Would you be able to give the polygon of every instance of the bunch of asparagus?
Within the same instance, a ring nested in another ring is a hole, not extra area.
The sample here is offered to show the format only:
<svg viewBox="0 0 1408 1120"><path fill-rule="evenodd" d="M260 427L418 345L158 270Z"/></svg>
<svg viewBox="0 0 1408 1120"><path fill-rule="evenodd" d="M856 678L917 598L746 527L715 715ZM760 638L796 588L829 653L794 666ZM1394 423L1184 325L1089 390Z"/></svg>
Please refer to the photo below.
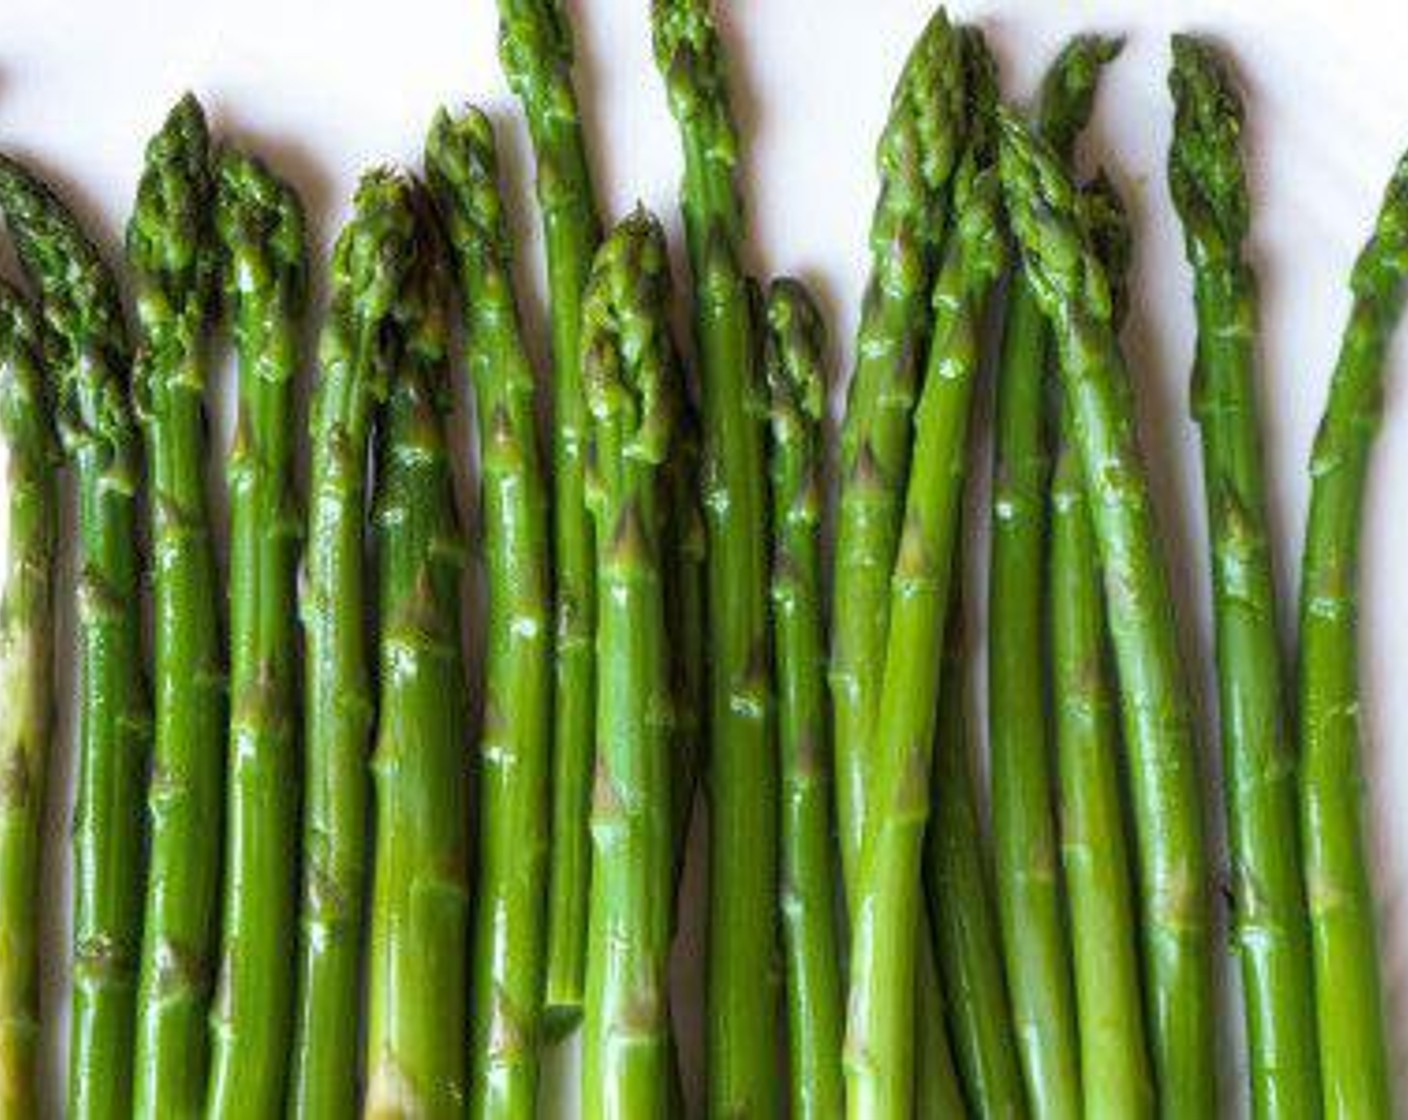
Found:
<svg viewBox="0 0 1408 1120"><path fill-rule="evenodd" d="M41 812L53 729L53 613L61 469L69 464L78 496L80 688L68 1110L72 1117L531 1117L538 1114L545 1047L582 1027L582 1113L626 1120L687 1114L669 979L695 800L709 808L704 1114L721 1118L1204 1117L1218 1114L1212 886L1201 755L1120 331L1129 306L1130 224L1110 175L1079 178L1076 148L1118 40L1078 35L1052 63L1029 122L1006 105L983 33L936 12L907 57L879 144L870 269L840 436L834 564L825 570L827 340L819 305L797 279L757 280L749 257L724 48L706 0L652 0L654 49L681 141L692 350L676 342L667 237L643 209L603 234L573 82L572 30L558 0L500 0L502 60L533 139L551 308L551 440L520 318L492 122L476 108L434 117L422 172L368 171L334 252L311 405L306 503L294 486L310 255L297 193L260 159L211 138L199 103L185 96L150 143L126 242L137 320L129 328L114 272L65 203L23 162L0 155L0 205L30 293L0 283L0 428L8 474L0 665L0 1118L36 1115ZM1257 322L1241 100L1227 63L1203 40L1174 36L1169 184L1193 275L1197 328L1192 403L1202 433L1234 928L1256 1117L1388 1117L1392 1101L1360 793L1355 567L1371 441L1381 407L1386 350L1408 288L1408 156L1350 277L1354 302L1316 446L1302 577L1298 688L1284 682L1255 386ZM993 392L987 672L990 827L980 809L970 691L968 495L982 394ZM227 468L229 526L212 523L206 396L224 326L239 362L238 417ZM462 366L476 415L481 525L462 520L453 422ZM488 585L483 681L467 679L463 583L477 561ZM222 527L231 541L225 587L212 543ZM146 585L153 621L149 671L140 625ZM1002 323L988 390L987 322Z"/></svg>

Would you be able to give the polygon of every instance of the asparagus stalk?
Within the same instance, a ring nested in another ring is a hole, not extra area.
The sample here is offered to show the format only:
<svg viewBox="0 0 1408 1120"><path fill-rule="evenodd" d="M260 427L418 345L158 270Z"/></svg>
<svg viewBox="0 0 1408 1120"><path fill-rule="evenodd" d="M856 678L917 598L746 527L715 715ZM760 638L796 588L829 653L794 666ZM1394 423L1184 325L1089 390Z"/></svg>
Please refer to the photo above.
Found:
<svg viewBox="0 0 1408 1120"><path fill-rule="evenodd" d="M489 121L473 109L455 120L442 112L433 125L426 152L426 169L455 249L464 301L470 371L477 397L483 465L485 543L489 588L488 645L484 728L480 745L479 886L473 937L470 1112L477 1116L533 1116L536 1101L543 966L546 843L541 824L547 813L551 699L550 594L545 485L539 464L533 400L534 377L523 347L511 283L509 239L497 186L497 165Z"/></svg>
<svg viewBox="0 0 1408 1120"><path fill-rule="evenodd" d="M584 984L590 861L589 812L593 753L595 562L584 488L587 411L581 381L580 320L584 289L601 232L572 73L573 51L569 16L561 0L499 0L501 61L527 120L537 163L537 192L546 248L553 351L552 542L555 584L551 839L548 876L544 1027L550 1038L563 1036L580 1018Z"/></svg>
<svg viewBox="0 0 1408 1120"><path fill-rule="evenodd" d="M593 861L583 1066L583 1115L602 1118L662 1118L672 1114L667 968L673 919L671 688L665 620L660 470L667 457L682 381L668 326L669 274L664 234L652 217L640 210L613 231L596 257L584 307L582 376L589 407L591 460L588 495L596 530L598 625L597 756L592 815Z"/></svg>
<svg viewBox="0 0 1408 1120"><path fill-rule="evenodd" d="M53 723L53 568L58 507L58 450L49 415L38 322L17 292L0 281L0 436L5 462L7 528L3 587L0 591L0 686L6 702L0 723L0 935L0 1117L38 1115L36 1062L39 1036L39 890L45 780Z"/></svg>
<svg viewBox="0 0 1408 1120"><path fill-rule="evenodd" d="M141 937L144 866L142 801L151 727L141 648L135 499L141 478L139 435L127 399L131 354L114 276L68 208L37 176L15 160L0 155L0 205L14 239L22 269L38 293L63 446L74 465L79 487L81 672L78 788L74 827L74 951L67 1115L74 1120L124 1116L131 1108L135 1001Z"/></svg>
<svg viewBox="0 0 1408 1120"><path fill-rule="evenodd" d="M414 259L400 177L375 170L364 177L356 194L353 218L340 234L332 260L330 305L320 340L321 376L313 396L307 550L302 608L305 644L303 877L296 1037L290 1108L295 1116L316 1120L354 1115L357 1106L360 990L363 915L367 900L366 823L369 798L368 743L373 713L366 625L368 591L363 540L369 442L374 420L390 384L392 355L383 344Z"/></svg>
<svg viewBox="0 0 1408 1120"><path fill-rule="evenodd" d="M965 82L960 39L940 7L914 45L895 90L876 156L881 188L870 232L871 271L863 306L840 446L840 492L835 557L830 684L833 708L840 849L847 894L854 901L867 822L873 758L868 748L878 704L888 623L889 587L902 517L904 484L909 470L912 410L930 326L927 298L948 221L949 180L966 132Z"/></svg>
<svg viewBox="0 0 1408 1120"><path fill-rule="evenodd" d="M1162 1115L1208 1117L1215 1109L1212 979L1208 924L1208 867L1203 831L1197 757L1187 689L1178 652L1173 603L1136 436L1132 400L1114 328L1108 279L1080 227L1077 191L1055 153L1012 116L1002 114L1001 166L1009 218L1022 251L1030 284L1053 329L1065 396L1069 403L1104 574L1109 621L1121 686L1139 859L1147 1006Z"/></svg>
<svg viewBox="0 0 1408 1120"><path fill-rule="evenodd" d="M1050 462L1044 417L1048 344L1047 324L1020 268L1012 278L997 376L993 474L988 701L996 897L1017 1045L1031 1110L1035 1117L1075 1117L1081 1113L1082 1090L1071 976L1071 950L1066 933L1050 762L1042 650L1046 494ZM1090 114L1100 69L1119 50L1117 41L1078 35L1063 49L1044 80L1038 108L1041 131L1068 151Z"/></svg>
<svg viewBox="0 0 1408 1120"><path fill-rule="evenodd" d="M775 1056L776 1014L777 759L770 746L771 718L768 643L766 513L760 372L751 304L740 260L746 230L734 180L739 144L728 103L723 50L705 0L652 0L655 53L681 133L685 159L682 206L696 295L694 313L702 392L705 458L710 666L709 773L711 837L707 979L707 1058L711 1115L765 1118L778 1114Z"/></svg>
<svg viewBox="0 0 1408 1120"><path fill-rule="evenodd" d="M936 951L953 1050L969 1113L983 1120L1026 1116L1026 1104L1000 950L999 932L978 812L967 711L968 657L965 647L959 578L956 572L945 639L932 772L933 819L928 830L924 868L928 907L932 914Z"/></svg>
<svg viewBox="0 0 1408 1120"><path fill-rule="evenodd" d="M821 423L825 399L823 323L807 290L799 282L786 279L773 282L767 298L767 377L770 388L774 641L779 699L778 738L781 764L782 912L785 955L791 1116L804 1120L842 1116L844 1093L840 1056L843 1030L839 945L834 921L835 889L824 673L824 625L820 607Z"/></svg>
<svg viewBox="0 0 1408 1120"><path fill-rule="evenodd" d="M213 1039L207 1117L274 1115L284 1106L293 1028L295 965L289 946L295 937L298 806L297 790L295 617L299 530L289 491L290 383L301 359L299 342L306 284L306 241L300 204L291 189L254 158L229 149L220 157L216 220L227 259L226 282L241 370L243 418L229 469L231 489L231 710L220 981L211 1021ZM273 401L258 401L260 413L272 403L281 410L255 416L246 403L257 379L275 386ZM249 456L269 456L257 467Z"/></svg>
<svg viewBox="0 0 1408 1120"><path fill-rule="evenodd" d="M1300 814L1314 957L1316 1009L1325 1115L1336 1118L1387 1117L1394 1112L1384 1029L1372 890L1363 842L1357 642L1357 572L1364 491L1373 436L1381 418L1385 355L1391 333L1402 313L1408 277L1408 158L1406 154L1395 168L1371 237L1357 259L1351 276L1352 306L1311 459L1311 499L1303 557L1300 605L1300 728L1303 751Z"/></svg>
<svg viewBox="0 0 1408 1120"><path fill-rule="evenodd" d="M134 399L144 432L153 494L149 507L153 565L155 728L153 748L154 779L149 791L150 861L140 967L133 1112L140 1117L195 1116L204 1105L208 1052L207 1017L212 981L219 896L221 796L223 791L226 681L219 632L220 590L205 494L206 422L204 407L208 336L216 304L219 260L213 233L213 181L206 124L199 103L188 94L175 107L147 148L147 161L127 235L127 259L137 286L138 346L134 370Z"/></svg>
<svg viewBox="0 0 1408 1120"><path fill-rule="evenodd" d="M1264 1118L1320 1116L1313 1002L1313 968L1301 873L1292 741L1282 683L1276 602L1254 379L1256 300L1254 275L1241 254L1249 222L1247 185L1240 148L1243 107L1230 75L1211 47L1189 36L1175 36L1169 82L1176 109L1168 169L1171 192L1183 224L1188 259L1194 273L1198 339L1193 375L1193 409L1201 427L1210 541L1228 830L1232 861L1234 940L1240 950L1254 1115Z"/></svg>
<svg viewBox="0 0 1408 1120"><path fill-rule="evenodd" d="M908 486L903 531L894 566L883 684L875 727L872 813L853 910L850 988L845 1054L848 1115L854 1119L908 1117L912 1111L915 965L921 906L921 857L929 805L928 776L940 676L940 653L966 465L967 436L986 298L1005 260L1005 244L999 218L999 186L984 118L995 106L995 79L986 49L974 33L965 42L978 124L954 183L954 227L931 295L935 326L922 391L915 413L913 468Z"/></svg>
<svg viewBox="0 0 1408 1120"><path fill-rule="evenodd" d="M943 1120L967 1115L948 1028L943 985L935 950L936 946L929 905L921 907L917 969L915 1048L915 1120ZM928 862L926 858L925 871L927 896Z"/></svg>
<svg viewBox="0 0 1408 1120"><path fill-rule="evenodd" d="M454 497L452 461L444 426L451 403L449 376L449 279L444 251L426 201L409 179L392 174L381 181L381 220L396 228L395 243L405 255L400 285L389 299L382 337L391 368L385 415L376 438L377 478L374 508L378 564L380 694L374 763L376 819L371 928L368 962L367 1097L363 1113L369 1117L460 1117L464 1110L468 915L468 774L463 746L467 711L460 646L460 589L465 553Z"/></svg>
<svg viewBox="0 0 1408 1120"><path fill-rule="evenodd" d="M1096 549L1069 410L1059 410L1058 447L1052 484L1049 570L1051 695L1055 698L1055 734L1061 809L1061 847L1073 959L1081 1067L1092 1072L1083 1082L1086 1117L1151 1117L1154 1095L1147 1051L1128 848L1115 698L1108 672L1108 641ZM1116 329L1124 314L1124 285L1130 251L1129 227L1119 198L1103 178L1085 190L1083 222L1111 281Z"/></svg>

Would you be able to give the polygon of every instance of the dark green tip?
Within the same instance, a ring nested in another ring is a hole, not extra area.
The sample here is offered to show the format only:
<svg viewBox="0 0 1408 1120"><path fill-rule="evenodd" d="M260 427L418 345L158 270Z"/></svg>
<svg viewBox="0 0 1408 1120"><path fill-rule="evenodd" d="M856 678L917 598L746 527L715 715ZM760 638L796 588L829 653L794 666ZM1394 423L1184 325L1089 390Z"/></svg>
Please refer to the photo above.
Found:
<svg viewBox="0 0 1408 1120"><path fill-rule="evenodd" d="M1079 134L1089 122L1099 81L1104 67L1118 56L1123 46L1124 38L1082 33L1073 37L1061 51L1044 77L1038 97L1037 113L1038 131L1063 159L1070 160Z"/></svg>
<svg viewBox="0 0 1408 1120"><path fill-rule="evenodd" d="M782 277L773 281L768 290L765 307L767 329L765 370L771 395L774 427L781 439L791 432L791 425L813 429L821 422L825 401L825 332L823 318L810 293L800 281L790 277Z"/></svg>
<svg viewBox="0 0 1408 1120"><path fill-rule="evenodd" d="M518 97L545 110L567 110L571 116L576 111L569 106L551 104L551 99L560 95L559 86L572 65L573 49L571 24L560 0L499 0L499 56L511 87Z"/></svg>
<svg viewBox="0 0 1408 1120"><path fill-rule="evenodd" d="M241 303L262 304L291 315L301 306L306 294L308 261L307 235L302 207L295 190L256 158L231 148L219 153L216 226L226 259L225 290L237 309Z"/></svg>
<svg viewBox="0 0 1408 1120"><path fill-rule="evenodd" d="M1113 309L1113 320L1118 326L1128 311L1128 282L1133 253L1133 238L1128 212L1123 199L1113 182L1101 171L1081 191L1081 222L1092 250L1104 269L1110 287Z"/></svg>
<svg viewBox="0 0 1408 1120"><path fill-rule="evenodd" d="M416 257L415 242L418 233L411 178L396 169L378 168L363 174L354 198L354 213L337 240L332 263L332 314L356 323L356 332L364 337L368 345L373 345L380 326L391 313Z"/></svg>
<svg viewBox="0 0 1408 1120"><path fill-rule="evenodd" d="M1189 255L1195 261L1238 259L1249 224L1249 200L1241 147L1243 106L1229 68L1208 43L1188 35L1174 35L1172 40L1173 64L1168 81L1175 105L1174 133L1169 155L1168 174L1173 200L1183 222Z"/></svg>
<svg viewBox="0 0 1408 1120"><path fill-rule="evenodd" d="M647 463L659 463L666 453L675 411L677 359L669 324L671 286L665 236L657 219L640 206L611 232L597 253L587 287L583 310L583 377L589 412L598 423L623 422L631 432L630 453Z"/></svg>
<svg viewBox="0 0 1408 1120"><path fill-rule="evenodd" d="M0 281L0 434L16 456L21 456L35 463L53 463L56 454L42 374L40 329L35 315L21 294L7 283Z"/></svg>
<svg viewBox="0 0 1408 1120"><path fill-rule="evenodd" d="M443 109L437 112L428 136L424 158L427 179L449 236L458 251L477 259L486 255L501 265L508 260L510 245L506 216L497 182L498 170L495 137L490 119L477 107L469 106L456 116Z"/></svg>
<svg viewBox="0 0 1408 1120"><path fill-rule="evenodd" d="M1403 286L1408 274L1408 152L1404 152L1396 166L1383 198L1373 234L1357 258L1352 277L1352 288L1357 298L1375 302L1383 308L1386 317L1395 317L1403 299Z"/></svg>

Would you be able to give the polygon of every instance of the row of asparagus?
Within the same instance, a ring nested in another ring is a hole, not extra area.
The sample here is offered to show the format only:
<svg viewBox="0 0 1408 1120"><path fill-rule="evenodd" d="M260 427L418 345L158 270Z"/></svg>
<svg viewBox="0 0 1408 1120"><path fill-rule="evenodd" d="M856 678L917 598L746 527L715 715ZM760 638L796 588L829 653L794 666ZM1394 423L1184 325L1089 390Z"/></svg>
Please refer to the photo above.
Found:
<svg viewBox="0 0 1408 1120"><path fill-rule="evenodd" d="M265 163L209 135L198 103L183 99L150 145L126 244L137 322L130 337L115 275L57 195L20 161L0 156L0 204L33 298L0 288L0 426L9 450L10 541L0 639L6 696L0 731L0 1116L36 1111L37 915L43 781L52 733L52 608L60 463L78 480L81 693L68 1114L75 1116L534 1116L542 1046L583 1024L582 1112L593 1117L679 1116L685 1110L667 986L684 849L697 788L709 805L705 1059L709 1116L907 1120L908 1116L1205 1117L1217 1113L1215 1001L1203 784L1169 581L1134 429L1134 384L1119 345L1131 235L1111 179L1076 180L1074 152L1116 40L1078 36L1054 62L1029 123L1001 104L995 65L979 31L935 14L905 63L880 143L870 270L841 437L830 612L823 577L825 342L819 310L796 280L760 287L749 271L723 51L705 0L654 0L655 49L682 141L695 368L671 336L672 284L661 226L639 211L603 236L573 87L570 27L553 0L501 0L501 57L533 140L552 309L551 449L543 456L489 120L476 110L435 118L421 174L369 172L336 246L311 408L306 502L292 485L309 259L298 197ZM1408 276L1408 162L1400 166L1352 278L1353 308L1314 455L1295 702L1283 681L1255 397L1256 306L1238 94L1224 63L1198 39L1173 41L1171 187L1193 269L1198 328L1193 400L1203 437L1234 913L1255 1116L1388 1116L1392 1105L1359 802L1355 599L1358 523L1387 345ZM998 302L989 605L990 834L981 824L967 715L963 516L987 317ZM461 584L472 555L456 501L451 348L457 307L478 425L487 664L471 689L463 660ZM207 494L206 380L224 323L239 361L239 415L228 460L230 580L221 588ZM139 518L146 515L153 628L152 700L143 673Z"/></svg>

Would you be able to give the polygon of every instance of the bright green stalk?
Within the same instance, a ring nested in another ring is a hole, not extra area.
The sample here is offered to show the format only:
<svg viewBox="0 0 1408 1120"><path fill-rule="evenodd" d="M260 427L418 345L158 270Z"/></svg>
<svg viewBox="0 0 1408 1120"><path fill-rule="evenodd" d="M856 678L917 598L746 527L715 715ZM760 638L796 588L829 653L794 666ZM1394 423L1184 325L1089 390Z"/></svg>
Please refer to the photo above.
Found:
<svg viewBox="0 0 1408 1120"><path fill-rule="evenodd" d="M580 324L583 293L601 232L572 75L573 47L568 12L560 0L499 0L501 62L525 113L537 163L537 190L546 250L553 347L553 422L552 518L555 595L553 742L544 1027L550 1038L563 1035L580 1019L584 980L590 862L589 812L594 742L594 656L595 564L584 488L587 411L581 382Z"/></svg>
<svg viewBox="0 0 1408 1120"><path fill-rule="evenodd" d="M227 258L226 283L242 380L242 420L229 470L231 488L230 629L230 732L220 981L211 1015L212 1045L208 1117L269 1116L283 1110L293 1032L294 954L298 844L298 788L295 631L299 527L289 490L291 407L287 388L299 365L307 260L302 210L292 190L254 158L229 149L220 156L216 222ZM247 406L253 378L274 384L280 412L255 416ZM257 468L248 456L270 452L270 427L280 448Z"/></svg>
<svg viewBox="0 0 1408 1120"><path fill-rule="evenodd" d="M938 702L932 774L933 817L927 836L924 873L952 1045L969 1112L982 1120L1025 1117L1026 1104L1002 962L999 933L979 815L967 710L969 657L965 648L960 588L954 583L944 650L943 683Z"/></svg>
<svg viewBox="0 0 1408 1120"><path fill-rule="evenodd" d="M1249 224L1249 201L1240 145L1243 109L1231 77L1212 48L1193 38L1175 35L1169 84L1177 109L1168 166L1171 191L1183 224L1188 258L1194 274L1199 339L1193 374L1193 410L1201 426L1211 557L1228 832L1232 863L1234 941L1240 951L1254 1116L1265 1119L1320 1116L1313 999L1313 964L1301 874L1293 747L1284 690L1255 383L1256 281L1241 252Z"/></svg>
<svg viewBox="0 0 1408 1120"><path fill-rule="evenodd" d="M735 183L739 143L728 105L723 51L706 0L652 0L655 54L681 134L685 159L682 205L695 290L694 313L703 407L710 656L709 777L711 837L707 979L707 1055L710 1115L767 1118L779 1112L775 1050L777 1003L777 760L771 746L765 472L760 374L751 303L740 260L744 239L742 210Z"/></svg>
<svg viewBox="0 0 1408 1120"><path fill-rule="evenodd" d="M214 188L206 123L198 102L188 95L179 102L147 148L147 163L127 233L127 258L136 283L139 336L133 395L145 434L152 492L148 508L153 555L155 730L153 749L154 780L149 793L150 858L138 993L134 1112L139 1117L195 1117L204 1107L208 1053L207 1015L213 979L219 895L221 802L224 783L226 681L219 629L221 590L212 541L205 486L207 424L204 407L209 336L216 307L219 258L213 227Z"/></svg>
<svg viewBox="0 0 1408 1120"><path fill-rule="evenodd" d="M821 316L806 289L795 280L776 280L768 292L766 372L770 389L774 636L779 702L778 739L781 764L782 914L786 968L791 1116L804 1120L821 1120L841 1116L845 1097L840 1063L843 1019L840 951L835 923L836 871L834 865L830 775L824 669L825 662L819 550L822 497L822 416L825 398L824 331Z"/></svg>
<svg viewBox="0 0 1408 1120"><path fill-rule="evenodd" d="M114 277L73 215L42 181L16 161L0 155L0 205L14 239L22 268L38 293L62 441L78 477L80 536L79 624L81 637L80 734L74 837L74 952L67 1115L75 1120L125 1116L131 1107L135 1001L141 937L144 867L143 798L151 732L140 635L140 594L135 502L142 475L139 436L128 402L129 344Z"/></svg>
<svg viewBox="0 0 1408 1120"><path fill-rule="evenodd" d="M305 585L302 598L305 650L303 878L297 1024L290 1112L311 1120L337 1120L354 1114L357 1104L363 913L367 902L368 741L374 712L366 624L368 594L364 545L368 450L373 423L392 376L391 354L381 341L392 325L415 253L409 248L416 233L403 202L404 180L380 169L365 175L357 191L354 215L339 237L332 261L330 306L320 341L321 377L314 391L311 416L311 459Z"/></svg>
<svg viewBox="0 0 1408 1120"><path fill-rule="evenodd" d="M869 746L879 698L888 620L890 578L900 531L912 433L911 416L930 327L929 292L948 221L949 180L967 129L961 38L940 8L913 47L897 85L876 155L881 188L870 231L871 273L864 300L840 446L840 492L835 556L830 684L833 708L840 851L848 898L854 898L867 822L872 758Z"/></svg>
<svg viewBox="0 0 1408 1120"><path fill-rule="evenodd" d="M953 229L932 294L934 329L921 396L915 411L913 466L907 492L904 525L893 573L883 684L874 733L872 814L854 901L849 1002L846 1041L847 1114L854 1120L896 1120L911 1114L913 1090L914 998L921 903L921 865L929 802L928 775L940 678L940 656L966 467L968 430L987 296L1004 263L1005 247L999 216L999 185L986 143L976 137L955 176ZM975 67L974 82L992 83L991 73L979 78ZM977 104L975 113L991 112L990 104Z"/></svg>
<svg viewBox="0 0 1408 1120"><path fill-rule="evenodd" d="M1023 253L1028 280L1054 331L1064 393L1071 409L1104 574L1109 621L1122 690L1124 725L1139 853L1147 1007L1162 1113L1171 1117L1207 1117L1215 1110L1214 1016L1209 935L1208 864L1204 838L1198 761L1187 688L1179 655L1173 601L1136 434L1132 396L1113 324L1107 275L1081 230L1078 193L1055 153L1013 116L1002 114L1001 166L1009 218Z"/></svg>
<svg viewBox="0 0 1408 1120"><path fill-rule="evenodd" d="M377 536L380 694L373 767L376 819L370 941L368 955L367 1092L363 1115L381 1120L462 1117L466 1099L466 955L469 905L469 780L465 748L467 708L460 644L460 590L466 553L455 502L452 454L444 428L452 402L449 367L449 271L427 201L408 177L388 176L383 182L382 219L397 229L395 244L405 255L401 283L390 300L381 338L391 365L388 398L376 437L377 469L373 519Z"/></svg>
<svg viewBox="0 0 1408 1120"><path fill-rule="evenodd" d="M1335 1118L1387 1117L1393 1112L1372 890L1363 841L1357 641L1357 574L1364 491L1372 441L1382 413L1385 355L1390 335L1402 312L1408 276L1408 155L1396 167L1370 239L1358 257L1351 278L1353 302L1311 461L1312 490L1303 563L1300 609L1300 712L1302 744L1301 824L1314 953L1316 1006L1325 1115Z"/></svg>
<svg viewBox="0 0 1408 1120"><path fill-rule="evenodd" d="M541 823L547 818L552 684L550 619L551 601L545 483L540 466L533 399L534 375L524 350L511 283L509 239L497 186L497 165L489 121L472 109L458 119L437 115L426 147L427 172L456 252L466 318L469 368L477 399L484 486L483 515L489 598L484 728L479 749L479 890L475 907L472 957L470 1115L532 1117L537 1095L545 932L546 840Z"/></svg>
<svg viewBox="0 0 1408 1120"><path fill-rule="evenodd" d="M1067 410L1059 410L1057 459L1051 486L1049 581L1049 640L1062 825L1061 851L1070 928L1082 1069L1099 1072L1084 1079L1084 1115L1092 1120L1152 1117L1154 1096L1145 1031L1124 799L1115 693L1108 672L1108 640L1099 567L1075 439ZM1083 194L1084 220L1114 290L1116 327L1123 315L1123 290L1130 251L1129 226L1117 195L1102 178Z"/></svg>
<svg viewBox="0 0 1408 1120"><path fill-rule="evenodd" d="M1082 1109L1081 1073L1053 794L1043 657L1046 524L1046 498L1050 461L1045 415L1049 340L1044 316L1020 268L1012 277L997 377L993 473L988 699L996 899L1017 1044L1032 1114L1039 1118L1075 1118ZM1061 52L1043 82L1038 114L1044 131L1070 149L1090 113L1101 68L1119 50L1117 41L1079 35Z"/></svg>
<svg viewBox="0 0 1408 1120"><path fill-rule="evenodd" d="M39 905L44 796L53 724L53 568L58 507L58 454L40 356L39 325L17 292L0 281L0 440L4 449L7 529L3 586L0 590L0 686L6 701L0 723L0 1116L21 1118L38 1115L36 1056L39 1037Z"/></svg>
<svg viewBox="0 0 1408 1120"><path fill-rule="evenodd" d="M590 413L591 464L588 494L596 529L598 608L597 758L592 816L593 860L582 1091L583 1115L603 1120L648 1120L671 1115L671 1060L668 993L669 946L673 930L674 867L672 825L671 685L663 593L660 470L667 457L682 381L668 326L669 275L664 233L652 217L640 210L614 230L597 255L584 307L583 377Z"/></svg>

